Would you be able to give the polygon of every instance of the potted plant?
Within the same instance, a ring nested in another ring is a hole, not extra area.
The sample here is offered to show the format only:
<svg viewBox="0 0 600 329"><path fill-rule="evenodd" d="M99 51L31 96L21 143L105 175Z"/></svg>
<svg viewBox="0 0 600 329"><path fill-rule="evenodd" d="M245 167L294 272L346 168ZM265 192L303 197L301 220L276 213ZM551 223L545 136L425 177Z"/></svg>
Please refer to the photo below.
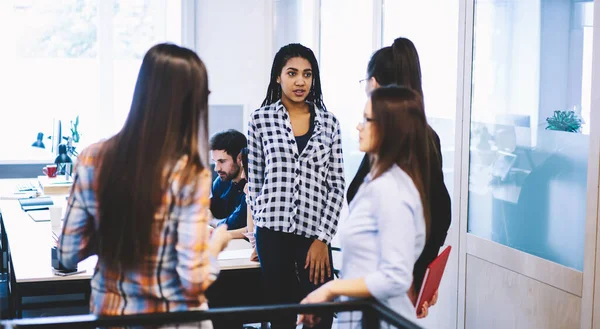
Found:
<svg viewBox="0 0 600 329"><path fill-rule="evenodd" d="M74 143L78 143L80 139L80 135L78 130L79 122L79 116L76 116L75 122L71 121L70 120L71 128L70 128L73 141Z"/></svg>
<svg viewBox="0 0 600 329"><path fill-rule="evenodd" d="M556 110L551 117L546 118L547 125L546 129L551 130L571 132L577 133L581 131L582 120L577 116L573 110Z"/></svg>
<svg viewBox="0 0 600 329"><path fill-rule="evenodd" d="M80 133L78 129L79 123L79 116L76 116L75 122L71 121L70 122L70 128L71 136L67 137L62 137L67 140L67 150L68 154L72 156L77 157L78 153L76 150L76 145L80 140Z"/></svg>

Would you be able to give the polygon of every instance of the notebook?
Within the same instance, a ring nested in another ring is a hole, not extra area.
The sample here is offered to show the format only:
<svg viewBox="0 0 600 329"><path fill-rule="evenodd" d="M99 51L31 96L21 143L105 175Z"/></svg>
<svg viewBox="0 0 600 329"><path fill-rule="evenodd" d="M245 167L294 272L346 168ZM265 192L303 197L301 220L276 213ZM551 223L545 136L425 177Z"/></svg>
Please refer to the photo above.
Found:
<svg viewBox="0 0 600 329"><path fill-rule="evenodd" d="M50 211L47 209L35 209L37 210L32 210L26 211L26 212L32 220L36 222L40 222L51 221L50 215Z"/></svg>
<svg viewBox="0 0 600 329"><path fill-rule="evenodd" d="M24 198L18 199L22 209L27 212L27 211L38 210L48 210L49 206L53 205L53 200L49 197L38 197L34 198Z"/></svg>
<svg viewBox="0 0 600 329"><path fill-rule="evenodd" d="M47 195L58 194L69 194L71 188L73 184L73 179L68 179L63 175L58 175L53 178L49 178L44 175L42 176L38 176L38 180L39 184L42 188L43 194Z"/></svg>
<svg viewBox="0 0 600 329"><path fill-rule="evenodd" d="M431 300L438 289L440 284L451 249L451 246L449 246L441 252L431 263L426 270L423 281L416 303L416 310L418 314L422 308L424 303Z"/></svg>

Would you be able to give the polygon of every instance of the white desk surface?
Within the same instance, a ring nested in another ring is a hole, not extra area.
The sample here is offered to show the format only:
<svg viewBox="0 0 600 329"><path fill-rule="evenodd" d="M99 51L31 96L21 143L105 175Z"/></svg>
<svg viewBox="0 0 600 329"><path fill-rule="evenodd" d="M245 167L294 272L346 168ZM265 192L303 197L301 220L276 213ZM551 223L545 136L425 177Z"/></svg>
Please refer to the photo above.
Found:
<svg viewBox="0 0 600 329"><path fill-rule="evenodd" d="M79 263L78 268L87 272L64 277L54 275L51 266L51 246L55 244L51 232L50 222L34 222L26 213L22 211L17 200L0 200L0 207L10 248L15 275L17 283L48 281L90 279L93 274L95 265L98 257L93 256ZM222 271L258 268L260 263L249 260L250 250L250 244L244 240L232 240L227 248L219 257L219 264ZM0 183L0 196L5 196L14 191L17 181L22 183L23 179L2 179ZM52 196L55 204L66 204L64 195L60 196Z"/></svg>

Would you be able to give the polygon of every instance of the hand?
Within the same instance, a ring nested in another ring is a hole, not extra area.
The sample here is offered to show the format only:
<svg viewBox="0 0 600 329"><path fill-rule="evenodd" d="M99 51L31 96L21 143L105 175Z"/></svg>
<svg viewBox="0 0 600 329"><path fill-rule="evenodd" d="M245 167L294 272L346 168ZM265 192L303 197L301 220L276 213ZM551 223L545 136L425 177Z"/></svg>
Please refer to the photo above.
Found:
<svg viewBox="0 0 600 329"><path fill-rule="evenodd" d="M331 277L331 271L328 247L324 242L315 239L311 245L307 254L304 270L305 269L309 268L309 281L314 284L323 283L325 282L326 274L327 272L327 278Z"/></svg>
<svg viewBox="0 0 600 329"><path fill-rule="evenodd" d="M256 241L255 236L253 232L249 232L247 231L243 233L243 234L248 240L252 247L253 248L257 247L256 246Z"/></svg>
<svg viewBox="0 0 600 329"><path fill-rule="evenodd" d="M214 256L217 257L219 253L225 249L231 239L231 234L227 230L227 224L223 224L213 230L210 240L210 247Z"/></svg>
<svg viewBox="0 0 600 329"><path fill-rule="evenodd" d="M244 194L248 195L248 183L246 183L243 190Z"/></svg>
<svg viewBox="0 0 600 329"><path fill-rule="evenodd" d="M436 291L429 302L425 302L422 307L420 312L417 314L417 318L424 318L428 316L428 309L436 304L438 299L438 290L436 290Z"/></svg>
<svg viewBox="0 0 600 329"><path fill-rule="evenodd" d="M435 305L437 303L438 299L438 294L439 290L436 290L436 291L433 296L430 302L429 301L429 306L431 307Z"/></svg>
<svg viewBox="0 0 600 329"><path fill-rule="evenodd" d="M420 312L417 313L417 318L419 319L424 318L428 316L428 312L429 304L428 302L425 302L422 307L420 311Z"/></svg>
<svg viewBox="0 0 600 329"><path fill-rule="evenodd" d="M331 301L335 297L331 291L330 286L330 282L318 288L312 292L301 301L301 304L308 304L321 303ZM312 327L320 322L320 318L312 314L302 314L298 316L297 324L304 324L310 327Z"/></svg>
<svg viewBox="0 0 600 329"><path fill-rule="evenodd" d="M209 220L208 225L214 228L218 227L219 219L213 218Z"/></svg>
<svg viewBox="0 0 600 329"><path fill-rule="evenodd" d="M250 257L250 260L253 261L258 262L259 260L257 253L256 248L254 248Z"/></svg>

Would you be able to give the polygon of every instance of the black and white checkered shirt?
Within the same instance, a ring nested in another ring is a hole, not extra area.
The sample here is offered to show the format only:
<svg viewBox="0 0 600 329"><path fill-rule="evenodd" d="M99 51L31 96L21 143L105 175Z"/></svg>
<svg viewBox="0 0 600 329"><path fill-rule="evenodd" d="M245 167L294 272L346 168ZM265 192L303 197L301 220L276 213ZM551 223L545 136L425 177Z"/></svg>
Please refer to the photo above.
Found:
<svg viewBox="0 0 600 329"><path fill-rule="evenodd" d="M338 221L344 198L345 183L343 169L343 157L339 122L333 114L315 106L314 131L301 155L299 154L288 113L283 104L279 101L254 111L249 122L248 142L249 192L248 199L256 226L318 239L329 244L337 230Z"/></svg>

